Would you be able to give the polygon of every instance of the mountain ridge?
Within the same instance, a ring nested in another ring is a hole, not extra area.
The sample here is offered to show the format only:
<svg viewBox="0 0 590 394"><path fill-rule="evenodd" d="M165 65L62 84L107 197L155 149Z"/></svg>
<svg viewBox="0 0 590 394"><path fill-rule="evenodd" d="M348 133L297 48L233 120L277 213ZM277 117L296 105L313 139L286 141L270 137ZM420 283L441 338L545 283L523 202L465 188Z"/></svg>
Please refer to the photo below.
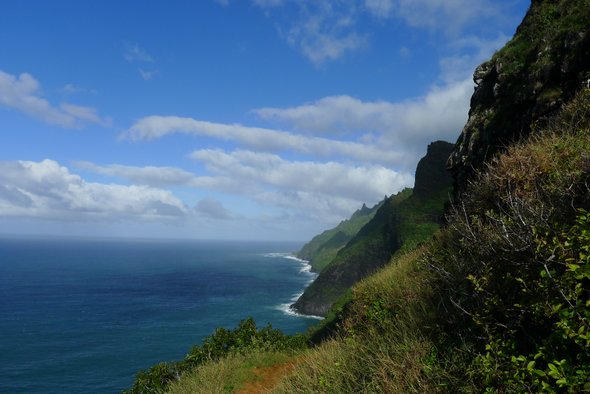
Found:
<svg viewBox="0 0 590 394"><path fill-rule="evenodd" d="M419 190L406 189L384 200L378 208L373 217L361 228L323 269L315 280L291 307L299 313L317 316L325 316L333 304L355 283L373 273L387 263L393 254L405 244L408 249L410 244L424 241L438 228L445 204L449 196L452 180L450 174L446 170L446 161L454 145L444 141L436 141L428 145L426 155L417 163L415 186Z"/></svg>

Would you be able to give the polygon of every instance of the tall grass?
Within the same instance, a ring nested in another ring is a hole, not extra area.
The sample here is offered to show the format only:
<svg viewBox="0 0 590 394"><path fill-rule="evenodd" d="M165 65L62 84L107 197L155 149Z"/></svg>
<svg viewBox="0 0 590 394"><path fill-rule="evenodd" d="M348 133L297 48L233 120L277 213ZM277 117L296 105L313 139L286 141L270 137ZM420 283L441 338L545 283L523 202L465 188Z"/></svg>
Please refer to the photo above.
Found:
<svg viewBox="0 0 590 394"><path fill-rule="evenodd" d="M205 393L209 394L224 393L231 393L243 388L246 383L258 380L259 378L255 371L256 368L262 368L291 361L294 356L290 353L278 352L272 352L254 351L247 354L232 354L220 360L206 363L196 368L183 376L181 380L175 382L170 385L167 392L171 394L192 394Z"/></svg>
<svg viewBox="0 0 590 394"><path fill-rule="evenodd" d="M419 248L410 253L394 257L391 264L376 274L362 281L353 288L352 298L347 307L346 316L338 324L339 335L308 353L292 374L284 378L273 392L282 393L303 393L320 392L341 393L364 392L414 392L419 393L436 391L436 387L442 380L436 350L428 337L422 331L427 327L430 291L420 271L419 257L423 255L425 248Z"/></svg>
<svg viewBox="0 0 590 394"><path fill-rule="evenodd" d="M590 217L579 209L590 209L590 90L583 90L557 117L530 139L510 148L479 175L448 218L449 226L438 233L435 240L408 253L396 255L384 269L354 286L349 299L332 328L338 334L307 354L304 361L276 387L275 392L285 393L323 392L327 393L378 392L390 393L429 392L549 392L590 390L590 362L589 305L586 301L590 291L589 244L585 243L590 237Z"/></svg>

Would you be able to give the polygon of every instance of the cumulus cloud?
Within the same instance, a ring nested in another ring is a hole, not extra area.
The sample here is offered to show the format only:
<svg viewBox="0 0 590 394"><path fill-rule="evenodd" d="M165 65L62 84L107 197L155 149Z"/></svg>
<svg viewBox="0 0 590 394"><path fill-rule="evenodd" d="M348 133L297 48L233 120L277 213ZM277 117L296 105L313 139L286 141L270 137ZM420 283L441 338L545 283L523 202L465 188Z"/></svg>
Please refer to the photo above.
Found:
<svg viewBox="0 0 590 394"><path fill-rule="evenodd" d="M67 220L106 219L124 218L149 219L177 218L189 215L191 211L177 198L168 191L146 186L128 186L87 182L79 176L70 172L69 169L52 160L44 160L40 162L26 161L4 161L0 163L0 216L17 217L28 217Z"/></svg>
<svg viewBox="0 0 590 394"><path fill-rule="evenodd" d="M190 157L204 164L210 176L199 176L178 168L170 167L148 167L127 166L114 164L102 166L89 162L74 162L75 167L104 175L122 178L134 184L156 187L182 187L247 197L252 202L264 206L266 210L285 209L285 213L328 225L333 225L360 207L363 203L374 204L385 195L393 193L413 183L413 173L394 171L379 165L361 166L334 162L290 161L273 154L239 150L231 152L201 149L192 153ZM226 209L220 201L205 198L195 205L194 212L202 218L239 220L245 218ZM11 195L5 199L10 198L20 200L23 196ZM259 220L260 218L249 217L248 220ZM4 193L0 188L0 196Z"/></svg>
<svg viewBox="0 0 590 394"><path fill-rule="evenodd" d="M93 123L107 125L109 121L98 116L96 109L89 107L80 106L68 103L63 103L58 106L51 105L48 100L42 98L40 84L34 77L27 73L23 73L18 76L13 75L0 70L0 105L15 109L27 115L48 123L70 128L82 127L84 124Z"/></svg>
<svg viewBox="0 0 590 394"><path fill-rule="evenodd" d="M461 81L441 86L433 86L425 96L401 102L373 101L369 103L347 95L326 97L314 102L291 108L263 108L253 111L262 118L286 123L297 129L331 134L336 133L374 133L382 148L385 146L399 156L409 149L414 152L436 139L455 140L466 120L470 97L473 92L473 83L469 78Z"/></svg>
<svg viewBox="0 0 590 394"><path fill-rule="evenodd" d="M385 195L401 189L406 186L411 186L413 178L412 174L406 173L400 173L379 165L367 166L353 166L335 162L322 163L307 161L289 161L282 158L278 155L241 150L237 150L230 153L219 150L198 150L192 153L191 157L204 163L212 173L238 180L241 184L248 183L259 184L261 190L269 187L287 193L305 193L335 197L342 196L359 204L363 202L370 202Z"/></svg>
<svg viewBox="0 0 590 394"><path fill-rule="evenodd" d="M242 188L236 189L236 193L242 194L264 205L277 207L318 222L332 225L346 217L364 203L374 204L387 195L413 184L413 174L399 172L380 166L356 166L333 162L290 161L273 154L239 150L228 153L221 150L197 150L190 156L194 159L203 162L209 171L216 176L235 180Z"/></svg>

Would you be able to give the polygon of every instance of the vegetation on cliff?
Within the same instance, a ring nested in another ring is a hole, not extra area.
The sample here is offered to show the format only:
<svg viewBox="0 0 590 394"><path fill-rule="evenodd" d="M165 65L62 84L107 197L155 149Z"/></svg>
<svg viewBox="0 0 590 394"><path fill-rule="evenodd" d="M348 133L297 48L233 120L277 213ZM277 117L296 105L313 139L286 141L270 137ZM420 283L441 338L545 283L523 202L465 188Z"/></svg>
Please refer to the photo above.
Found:
<svg viewBox="0 0 590 394"><path fill-rule="evenodd" d="M297 253L297 257L310 261L313 270L319 272L333 260L341 249L358 233L361 228L373 218L376 212L387 199L385 196L385 199L369 209L365 204L348 219L341 222L335 227L320 234L312 238L312 240L303 246L301 250Z"/></svg>
<svg viewBox="0 0 590 394"><path fill-rule="evenodd" d="M437 234L436 239L408 253L396 255L384 269L353 287L350 298L332 325L333 337L307 354L305 362L276 387L277 392L578 392L590 390L590 217L587 212L590 206L590 90L584 90L540 136L508 149L469 185L465 200L453 207L448 226Z"/></svg>
<svg viewBox="0 0 590 394"><path fill-rule="evenodd" d="M416 170L415 191L406 189L390 197L383 202L371 220L366 223L358 232L322 271L318 277L305 291L294 305L295 310L305 314L325 316L331 307L355 283L373 273L389 261L392 255L401 248L407 250L429 239L440 225L440 220L451 191L451 176L445 169L447 158L453 148L452 144L442 141L436 141L428 146L427 153L419 162Z"/></svg>
<svg viewBox="0 0 590 394"><path fill-rule="evenodd" d="M454 172L456 192L462 192L475 171L482 169L484 164L500 151L530 134L532 130L541 126L575 95L581 86L588 86L590 76L590 0L563 0L557 1L533 0L528 12L513 38L488 61L479 66L474 73L476 89L472 97L468 120L457 142L457 146L448 163Z"/></svg>

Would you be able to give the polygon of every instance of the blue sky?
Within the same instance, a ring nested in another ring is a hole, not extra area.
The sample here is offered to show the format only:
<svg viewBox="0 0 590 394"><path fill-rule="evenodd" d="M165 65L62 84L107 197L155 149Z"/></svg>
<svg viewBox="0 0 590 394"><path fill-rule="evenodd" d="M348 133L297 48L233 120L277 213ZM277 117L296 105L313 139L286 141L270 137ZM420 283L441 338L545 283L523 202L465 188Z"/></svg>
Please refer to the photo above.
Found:
<svg viewBox="0 0 590 394"><path fill-rule="evenodd" d="M415 166L429 142L440 139L455 142L467 117L474 68L512 37L530 2L523 0L337 0L328 1L262 0L85 1L1 0L0 13L0 234L31 234L226 239L305 240L345 218L364 203L371 205L413 183Z"/></svg>

